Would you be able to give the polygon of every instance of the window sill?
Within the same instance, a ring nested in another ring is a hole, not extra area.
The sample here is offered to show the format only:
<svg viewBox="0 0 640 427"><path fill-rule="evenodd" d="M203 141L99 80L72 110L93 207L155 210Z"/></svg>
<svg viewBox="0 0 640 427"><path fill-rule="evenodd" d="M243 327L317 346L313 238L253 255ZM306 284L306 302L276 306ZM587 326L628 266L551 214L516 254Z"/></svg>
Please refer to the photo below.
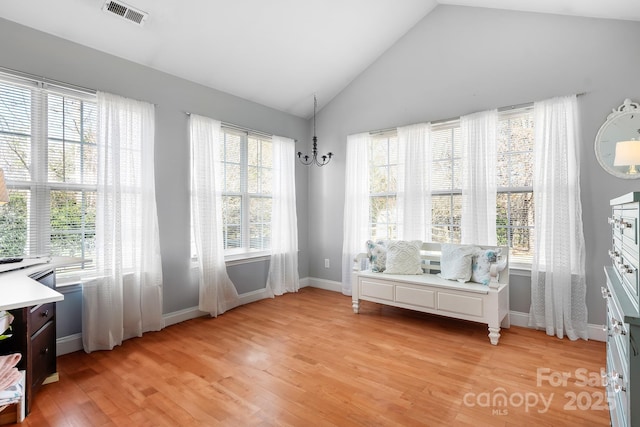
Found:
<svg viewBox="0 0 640 427"><path fill-rule="evenodd" d="M225 262L227 266L231 266L236 265L256 262L265 261L270 259L270 253L265 251L258 252L230 255L225 255Z"/></svg>
<svg viewBox="0 0 640 427"><path fill-rule="evenodd" d="M73 274L66 273L68 274L60 273L56 272L56 287L62 287L69 286L82 283L82 279L79 274Z"/></svg>
<svg viewBox="0 0 640 427"><path fill-rule="evenodd" d="M225 255L225 263L227 267L237 265L259 262L266 261L270 260L270 253L266 251L261 251L259 252L246 253ZM191 269L198 269L198 264L197 259L193 258L191 260Z"/></svg>
<svg viewBox="0 0 640 427"><path fill-rule="evenodd" d="M530 264L518 263L510 263L509 268L509 274L512 275L517 276L530 277L531 275L531 266Z"/></svg>

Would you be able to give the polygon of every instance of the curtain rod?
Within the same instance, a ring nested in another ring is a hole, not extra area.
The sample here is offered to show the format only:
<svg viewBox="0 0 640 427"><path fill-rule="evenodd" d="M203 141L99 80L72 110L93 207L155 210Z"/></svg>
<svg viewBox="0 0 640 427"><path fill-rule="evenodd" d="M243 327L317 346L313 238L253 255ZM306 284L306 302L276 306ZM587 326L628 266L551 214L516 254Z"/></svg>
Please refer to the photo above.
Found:
<svg viewBox="0 0 640 427"><path fill-rule="evenodd" d="M503 107L497 108L498 112L502 112L523 108L533 107L534 102L529 102ZM389 132L396 131L398 127L392 127L371 131L368 134L373 135L383 134ZM431 121L430 124L434 125L439 124L443 124L449 122L455 121L460 119L460 116L456 117ZM576 94L576 98L587 94L587 92L581 92Z"/></svg>
<svg viewBox="0 0 640 427"><path fill-rule="evenodd" d="M256 130L242 126L231 123L221 121L221 126L224 127L243 132L255 134L261 136L269 137L269 138L273 137L273 134L268 134L268 133ZM186 115L191 116L192 114L193 113L187 112L185 112Z"/></svg>
<svg viewBox="0 0 640 427"><path fill-rule="evenodd" d="M85 87L69 83L36 75L5 67L0 67L0 72L7 74L11 76L16 77L32 80L36 82L40 82L62 88L79 92L86 94L96 94L96 89L87 88Z"/></svg>
<svg viewBox="0 0 640 427"><path fill-rule="evenodd" d="M226 128L260 136L271 138L275 135L271 134L235 124L221 121L221 126ZM186 115L191 116L192 113L188 112L185 112ZM298 140L293 138L294 142L298 142Z"/></svg>

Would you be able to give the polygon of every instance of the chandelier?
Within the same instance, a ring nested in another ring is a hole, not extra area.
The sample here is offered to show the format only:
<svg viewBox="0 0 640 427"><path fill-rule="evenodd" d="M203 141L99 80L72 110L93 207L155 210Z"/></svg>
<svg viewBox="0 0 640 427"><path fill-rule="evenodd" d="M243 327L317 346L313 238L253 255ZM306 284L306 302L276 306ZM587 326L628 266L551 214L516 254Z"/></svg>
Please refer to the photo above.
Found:
<svg viewBox="0 0 640 427"><path fill-rule="evenodd" d="M314 164L321 167L327 164L332 159L333 153L329 152L325 155L323 155L318 158L317 142L316 131L316 116L317 100L314 94L314 103L313 126L313 147L311 156L307 155L303 155L302 152L298 152L297 155L302 164L309 165Z"/></svg>

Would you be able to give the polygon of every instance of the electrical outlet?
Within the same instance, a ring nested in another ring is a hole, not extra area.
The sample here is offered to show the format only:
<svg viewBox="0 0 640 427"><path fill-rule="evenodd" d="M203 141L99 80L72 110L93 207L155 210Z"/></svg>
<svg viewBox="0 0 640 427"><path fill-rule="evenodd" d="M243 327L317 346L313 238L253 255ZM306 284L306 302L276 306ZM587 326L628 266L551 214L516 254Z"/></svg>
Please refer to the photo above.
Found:
<svg viewBox="0 0 640 427"><path fill-rule="evenodd" d="M325 265L325 268L328 268L326 269L330 268L330 263L329 259L325 259L324 261Z"/></svg>

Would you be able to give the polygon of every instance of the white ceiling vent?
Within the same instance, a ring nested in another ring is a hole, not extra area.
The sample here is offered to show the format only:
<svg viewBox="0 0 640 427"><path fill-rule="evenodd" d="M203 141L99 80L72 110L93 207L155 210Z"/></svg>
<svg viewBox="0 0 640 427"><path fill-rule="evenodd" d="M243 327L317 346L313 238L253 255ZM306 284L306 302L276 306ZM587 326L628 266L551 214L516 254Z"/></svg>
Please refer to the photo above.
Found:
<svg viewBox="0 0 640 427"><path fill-rule="evenodd" d="M123 2L117 1L107 0L102 8L103 11L114 14L122 18L139 25L142 26L148 17L147 13L140 10L132 7Z"/></svg>

